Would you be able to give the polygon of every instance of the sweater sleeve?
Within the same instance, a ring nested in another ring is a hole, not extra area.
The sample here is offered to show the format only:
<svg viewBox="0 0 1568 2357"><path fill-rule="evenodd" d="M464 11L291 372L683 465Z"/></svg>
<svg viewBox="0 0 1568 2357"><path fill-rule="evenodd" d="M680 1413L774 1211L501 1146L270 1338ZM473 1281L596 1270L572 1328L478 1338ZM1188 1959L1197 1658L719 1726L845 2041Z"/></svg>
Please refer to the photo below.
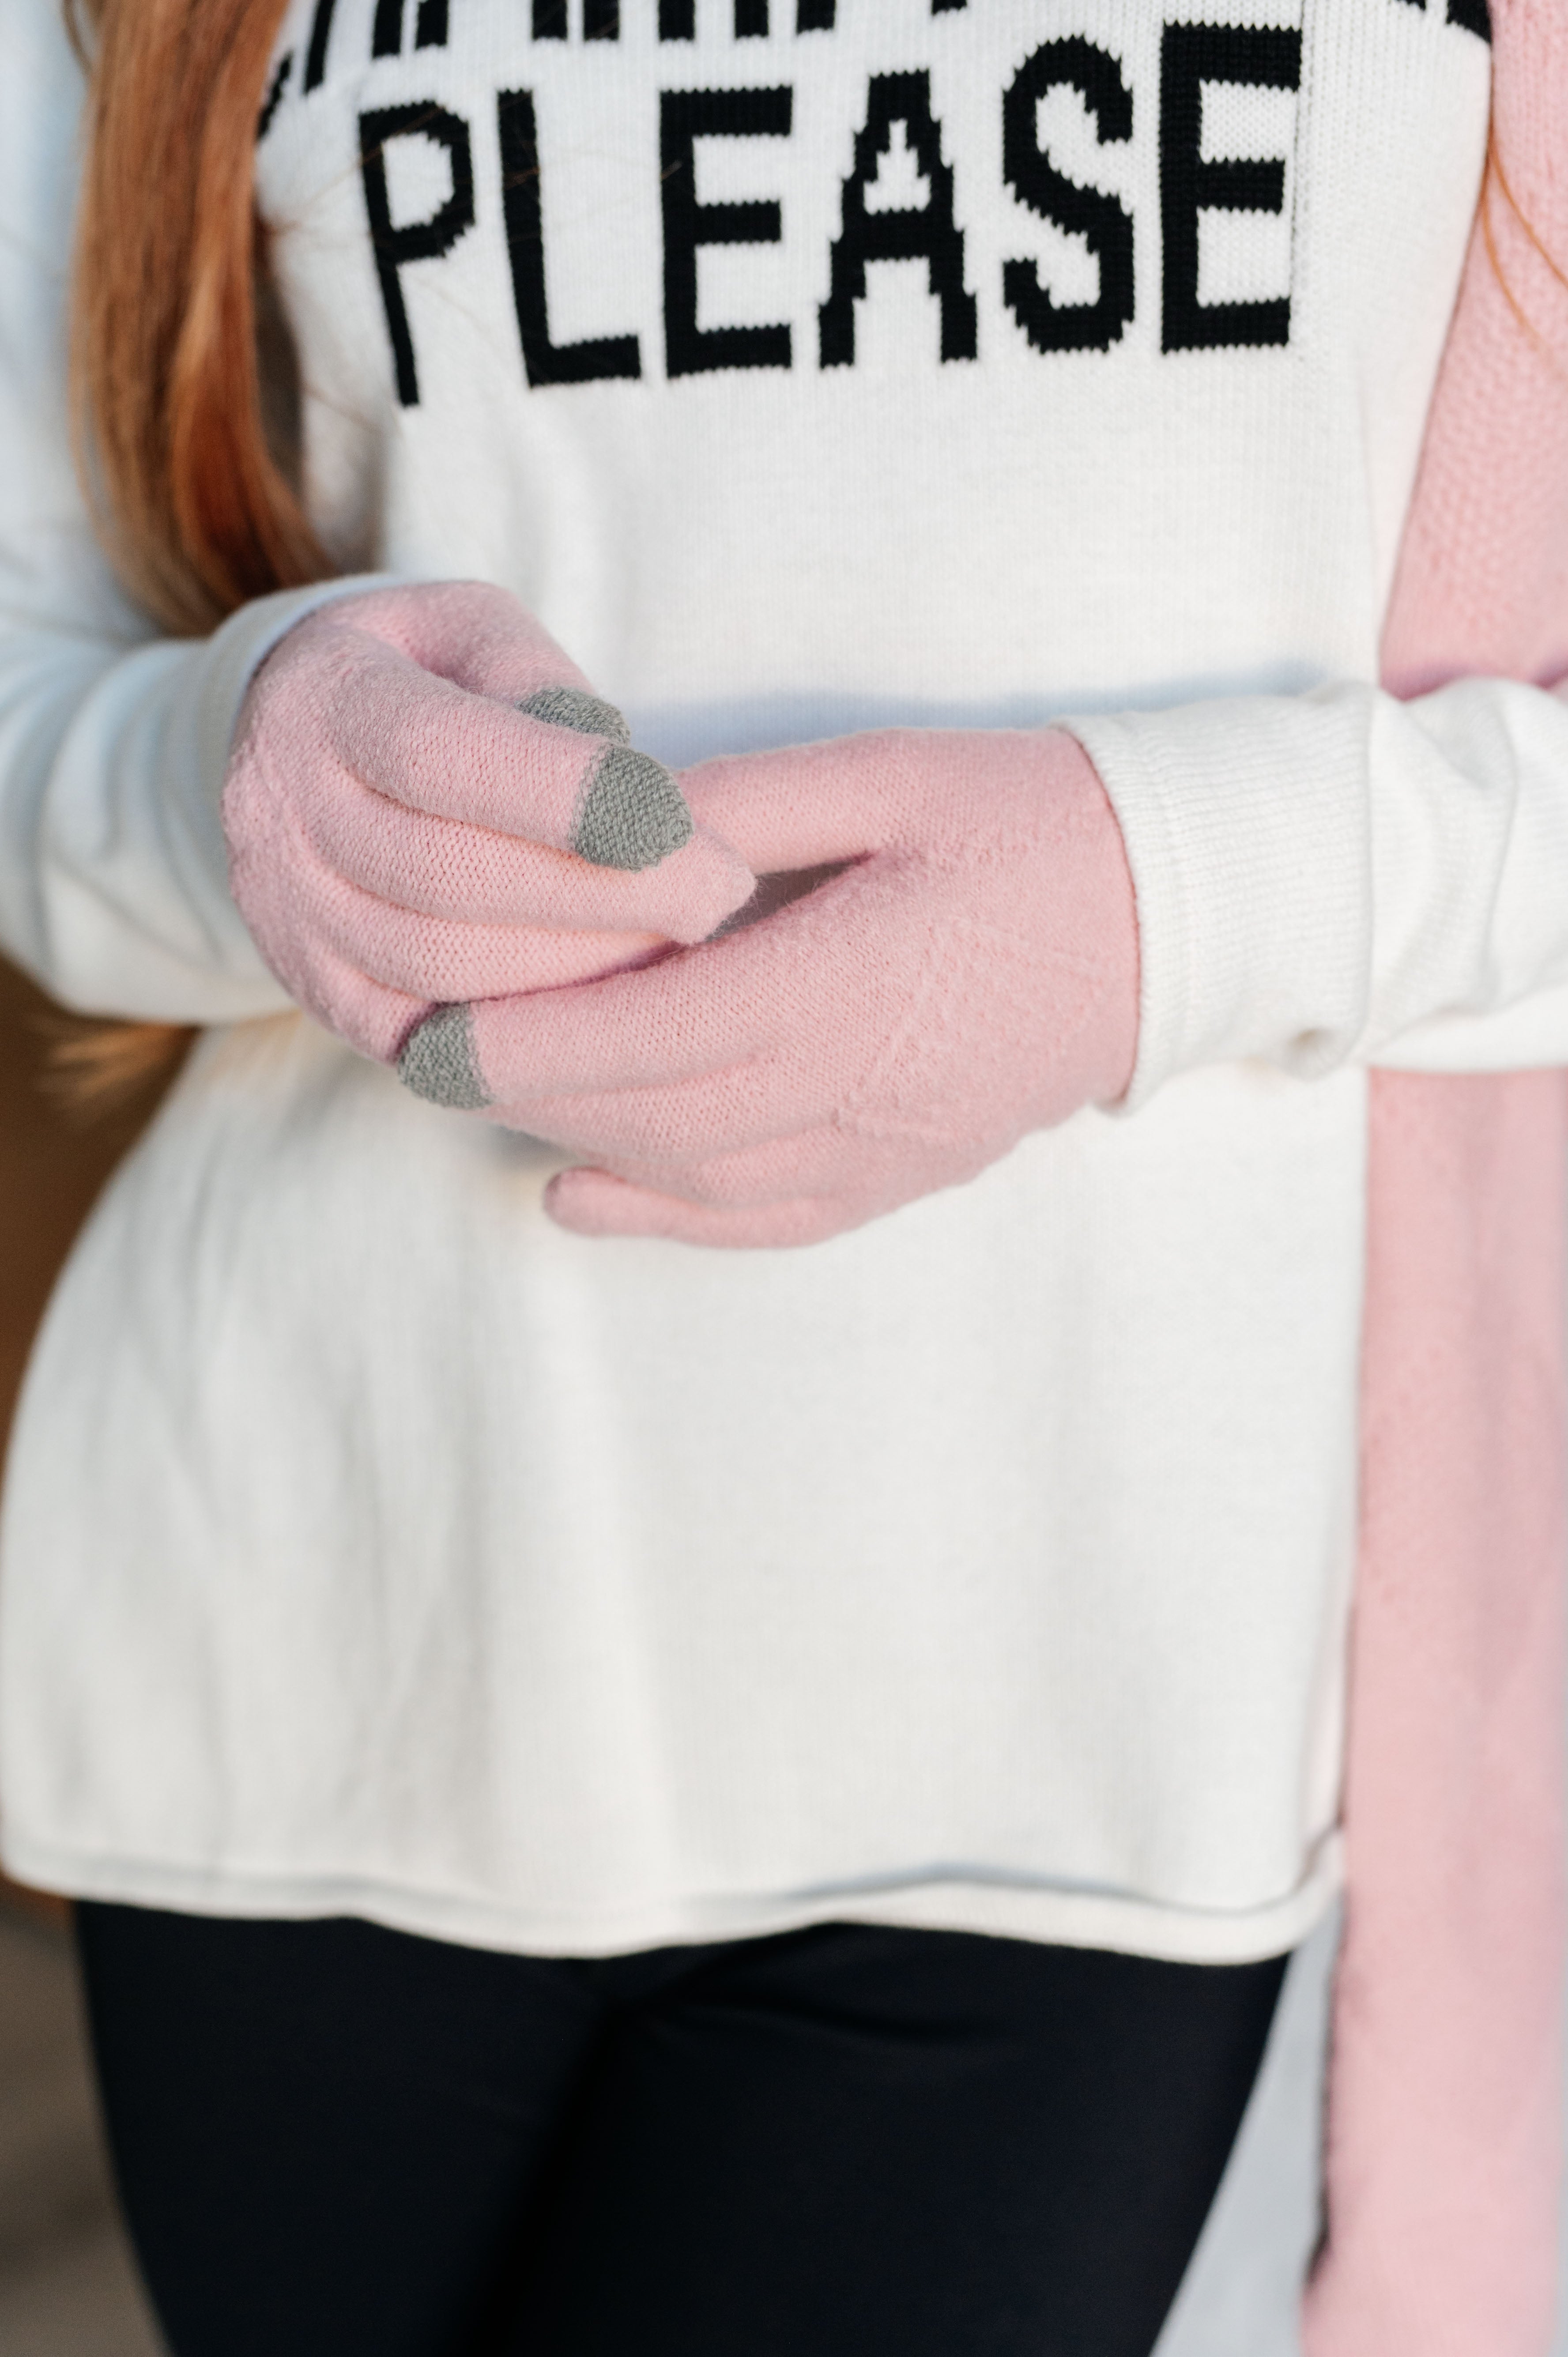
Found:
<svg viewBox="0 0 1568 2357"><path fill-rule="evenodd" d="M1069 725L1099 768L1123 830L1139 904L1143 967L1142 1036L1130 1107L1176 1072L1214 1061L1257 1058L1310 1078L1349 1060L1432 1071L1483 1071L1568 1062L1568 697L1498 679L1469 679L1405 703L1369 686L1346 683L1300 695L1203 702L1168 711L1074 718Z"/></svg>
<svg viewBox="0 0 1568 2357"><path fill-rule="evenodd" d="M6 72L0 79L0 946L61 1002L86 1012L199 1023L270 1014L289 1003L260 960L230 896L218 802L234 720L252 671L295 620L345 586L333 583L250 605L208 640L160 640L119 594L95 544L74 474L65 408L65 315L81 85L53 0L16 0L7 17Z"/></svg>

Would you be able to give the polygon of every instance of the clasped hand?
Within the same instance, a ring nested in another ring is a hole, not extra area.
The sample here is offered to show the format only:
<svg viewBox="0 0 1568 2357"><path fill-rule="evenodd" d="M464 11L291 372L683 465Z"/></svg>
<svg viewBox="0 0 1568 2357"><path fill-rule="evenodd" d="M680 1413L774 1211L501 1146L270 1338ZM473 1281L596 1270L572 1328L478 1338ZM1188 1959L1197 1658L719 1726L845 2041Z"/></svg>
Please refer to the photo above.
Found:
<svg viewBox="0 0 1568 2357"><path fill-rule="evenodd" d="M346 600L297 627L252 684L224 797L236 898L273 969L308 1010L430 1098L550 1140L583 1162L551 1181L548 1210L569 1229L749 1247L816 1243L976 1174L1028 1134L1124 1092L1137 1049L1138 942L1133 895L1119 827L1090 759L1064 731L891 730L701 764L678 781L625 743L625 727L514 600L484 587L446 585ZM826 881L746 922L754 879L826 872Z"/></svg>
<svg viewBox="0 0 1568 2357"><path fill-rule="evenodd" d="M560 1222L585 1234L647 1234L712 1245L786 1245L820 1241L977 1173L1027 1134L1122 1093L1132 1072L1137 1034L1137 936L1132 888L1117 824L1089 758L1062 732L890 731L702 765L681 779L693 817L763 874L838 866L831 879L763 919L636 974L473 1008L473 1049L496 1119L554 1141L588 1163L553 1180L548 1207Z"/></svg>

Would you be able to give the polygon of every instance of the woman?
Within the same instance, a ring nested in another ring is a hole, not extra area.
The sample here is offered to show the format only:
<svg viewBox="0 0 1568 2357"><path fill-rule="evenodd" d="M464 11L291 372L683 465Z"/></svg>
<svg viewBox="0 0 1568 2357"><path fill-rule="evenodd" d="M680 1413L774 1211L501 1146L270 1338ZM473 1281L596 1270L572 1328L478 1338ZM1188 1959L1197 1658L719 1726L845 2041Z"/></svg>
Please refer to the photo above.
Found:
<svg viewBox="0 0 1568 2357"><path fill-rule="evenodd" d="M1477 348L1538 405L1558 319L1537 325L1564 59L1542 9L1481 10L1372 0L1183 13L1088 0L1067 20L1024 6L510 0L113 0L99 14L74 309L90 472L132 610L117 603L66 481L50 256L72 121L46 71L11 158L15 346L4 943L61 998L90 1012L207 1026L168 1107L103 1204L59 1291L29 1383L5 1505L5 1858L77 1899L110 2125L134 2231L175 2349L1151 2350L1237 2129L1286 1956L1335 1897L1364 1286L1369 1410L1430 1270L1389 1274L1370 1069L1514 1074L1568 1055L1568 710L1541 685L1568 668L1559 576L1489 666L1440 640L1442 565L1392 585L1428 527L1461 572L1501 540L1520 578L1561 477L1502 502L1494 414L1450 415ZM1461 2117L1461 2138L1525 2189L1444 2287L1417 2230L1354 2257L1378 2207L1377 2101L1343 2102L1344 2260L1316 2293L1318 2345L1431 2348L1412 2252L1478 2349L1539 2345L1546 2272L1520 2240L1552 2188L1538 2121ZM1536 1460L1557 1362L1544 1348L1523 1402L1441 1426L1446 1467L1516 1463L1541 1512L1499 1529L1522 1670L1406 1681L1471 1727L1486 1805L1510 1740L1550 1772L1550 1625L1526 1626L1555 1498ZM1466 1861L1489 1928L1522 1952L1492 2086L1547 2040L1554 1926L1493 1903L1551 1854L1552 1813L1535 1795ZM1445 1917L1396 1908L1391 1964L1455 1990ZM1516 1359L1508 1238L1455 1350ZM1544 1200L1556 1082L1496 1082ZM1352 1746L1349 1830L1376 1856L1388 1716ZM1387 1576L1364 1588L1356 1700L1366 1727ZM1478 217L1494 96L1504 179Z"/></svg>

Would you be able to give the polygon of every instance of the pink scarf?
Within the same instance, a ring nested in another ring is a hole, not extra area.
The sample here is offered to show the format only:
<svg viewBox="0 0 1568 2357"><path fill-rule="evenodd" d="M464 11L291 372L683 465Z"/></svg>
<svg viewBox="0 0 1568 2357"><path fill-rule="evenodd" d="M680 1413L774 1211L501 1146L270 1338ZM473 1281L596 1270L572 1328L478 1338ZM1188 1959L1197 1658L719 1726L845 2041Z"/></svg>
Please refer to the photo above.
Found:
<svg viewBox="0 0 1568 2357"><path fill-rule="evenodd" d="M1363 1494L1346 1792L1348 1911L1336 1998L1326 2165L1327 2234L1305 2306L1308 2357L1541 2357L1551 2344L1555 2295L1564 1953L1564 1602L1568 1557L1564 1229L1568 1222L1568 1077L1546 1071L1483 1078L1372 1077L1369 1221L1362 1414ZM1568 673L1568 296L1520 218L1552 254L1568 260L1568 0L1494 0L1494 140L1518 212L1494 179L1474 239L1437 390L1384 643L1385 683L1406 694L1466 672L1552 682Z"/></svg>

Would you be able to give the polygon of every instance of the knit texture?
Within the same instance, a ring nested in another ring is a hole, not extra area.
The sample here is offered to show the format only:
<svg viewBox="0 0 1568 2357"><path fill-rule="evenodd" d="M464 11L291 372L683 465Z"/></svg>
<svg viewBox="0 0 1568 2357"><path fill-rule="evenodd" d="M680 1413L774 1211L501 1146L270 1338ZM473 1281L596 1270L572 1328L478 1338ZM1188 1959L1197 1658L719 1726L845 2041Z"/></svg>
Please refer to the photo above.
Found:
<svg viewBox="0 0 1568 2357"><path fill-rule="evenodd" d="M1551 2340L1555 2293L1563 1943L1563 1702L1564 1516L1563 1217L1568 1092L1559 1072L1458 1079L1386 1073L1372 1076L1361 1555L1353 1636L1346 1804L1348 1908L1336 2007L1327 2151L1327 2236L1304 2316L1309 2357L1540 2357ZM1568 19L1554 0L1494 0L1496 147L1519 210L1493 185L1474 240L1438 390L1384 643L1386 682L1406 694L1466 671L1557 681L1568 669L1568 296L1544 255L1568 256Z"/></svg>
<svg viewBox="0 0 1568 2357"><path fill-rule="evenodd" d="M0 1844L18 1870L110 1899L258 1914L364 1912L430 1935L569 1954L770 1932L826 1912L1224 1962L1281 1951L1312 1927L1337 1883L1343 1620L1353 1551L1367 1085L1354 1068L1305 1085L1255 1061L1176 1073L1129 1120L1085 1116L1030 1135L978 1176L804 1252L705 1253L568 1233L540 1210L557 1157L528 1135L433 1106L314 1023L288 1018L210 1037L71 1261L39 1345L9 1458L1 1552ZM1480 180L1491 53L1440 0L1314 0L1297 47L1283 24L1176 26L1157 0L1085 0L1061 26L1028 0L837 9L832 29L777 5L761 33L711 7L661 42L659 10L621 9L616 38L535 28L515 0L474 0L378 51L370 8L292 1L278 48L295 60L258 153L258 199L299 355L306 495L328 546L413 583L478 575L513 592L672 772L710 757L913 724L975 731L1368 682ZM215 791L189 712L208 656L108 620L61 432L59 316L79 102L56 0L11 0L0 140L1 548L14 630L0 632L0 938L82 1005L218 1018L286 1006L229 900ZM1055 222L1066 191L1103 194L1101 271ZM1469 1052L1514 1065L1509 1012L1486 997ZM1431 844L1439 889L1475 879L1466 827ZM721 199L778 241L708 247ZM445 1082L465 1085L461 1017L445 1017ZM1274 843L1283 760L1251 797ZM594 878L641 901L665 866ZM1258 218L1207 200L1262 191L1280 210Z"/></svg>
<svg viewBox="0 0 1568 2357"><path fill-rule="evenodd" d="M481 584L387 588L334 603L295 627L257 673L242 711L222 802L234 896L269 966L300 1005L363 1053L390 1061L433 1005L560 984L643 962L670 941L699 941L751 895L754 880L737 857L710 835L698 837L670 771L629 746L621 716L590 694L572 662L511 596ZM412 1069L429 1085L446 1068L427 1057ZM470 1081L445 1102L479 1103Z"/></svg>
<svg viewBox="0 0 1568 2357"><path fill-rule="evenodd" d="M1028 1134L1123 1092L1137 1038L1138 956L1132 885L1116 822L1089 757L1064 733L891 730L701 766L683 780L699 819L763 871L791 873L843 863L840 873L761 920L625 985L475 1009L479 1066L507 1123L593 1157L597 1166L554 1178L546 1200L560 1222L583 1233L646 1233L711 1244L765 1245L814 1243L977 1173Z"/></svg>

